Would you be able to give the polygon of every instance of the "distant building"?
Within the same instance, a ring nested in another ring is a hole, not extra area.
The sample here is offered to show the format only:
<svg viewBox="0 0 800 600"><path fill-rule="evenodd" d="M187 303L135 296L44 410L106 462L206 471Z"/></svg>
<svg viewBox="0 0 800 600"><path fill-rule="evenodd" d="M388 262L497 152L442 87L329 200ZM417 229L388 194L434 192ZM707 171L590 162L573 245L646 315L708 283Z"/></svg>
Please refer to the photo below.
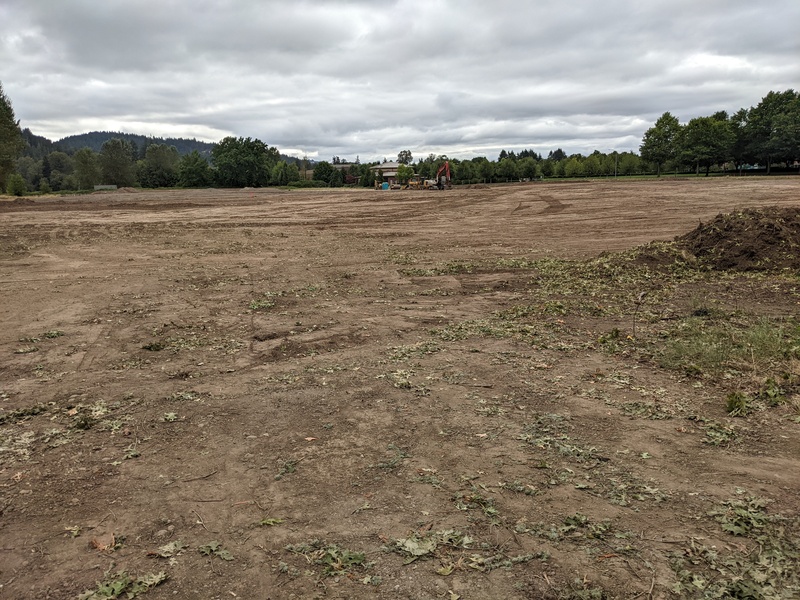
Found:
<svg viewBox="0 0 800 600"><path fill-rule="evenodd" d="M376 182L381 183L385 182L391 185L398 183L397 173L400 163L396 162L386 162L369 168L376 174ZM383 175L381 180L379 174Z"/></svg>
<svg viewBox="0 0 800 600"><path fill-rule="evenodd" d="M340 162L338 163L332 163L331 166L335 169L341 171L343 176L343 182L346 184L358 184L360 180L360 176L356 176L351 174L352 168L361 166L357 163Z"/></svg>

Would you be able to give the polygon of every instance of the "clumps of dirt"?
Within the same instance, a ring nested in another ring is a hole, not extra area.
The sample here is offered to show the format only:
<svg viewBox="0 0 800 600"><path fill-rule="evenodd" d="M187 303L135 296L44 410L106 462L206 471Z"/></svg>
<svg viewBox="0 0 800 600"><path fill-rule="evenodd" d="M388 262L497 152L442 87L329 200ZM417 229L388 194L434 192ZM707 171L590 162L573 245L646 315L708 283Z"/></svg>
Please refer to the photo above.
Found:
<svg viewBox="0 0 800 600"><path fill-rule="evenodd" d="M675 239L677 247L692 254L702 263L716 270L763 271L778 269L800 269L800 208L771 206L757 209L751 208L725 214L720 214L708 223L700 223L696 229Z"/></svg>

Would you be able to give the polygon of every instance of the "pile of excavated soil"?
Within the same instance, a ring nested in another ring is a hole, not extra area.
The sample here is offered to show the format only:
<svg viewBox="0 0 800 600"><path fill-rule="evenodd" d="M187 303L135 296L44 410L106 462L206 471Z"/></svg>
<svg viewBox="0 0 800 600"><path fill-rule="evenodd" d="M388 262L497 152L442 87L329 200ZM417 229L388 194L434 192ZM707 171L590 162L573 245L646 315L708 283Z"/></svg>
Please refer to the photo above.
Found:
<svg viewBox="0 0 800 600"><path fill-rule="evenodd" d="M696 229L676 239L676 246L693 254L703 263L715 269L747 271L781 269L785 268L800 269L800 208L765 207L757 209L753 208L718 215L708 223L701 223Z"/></svg>

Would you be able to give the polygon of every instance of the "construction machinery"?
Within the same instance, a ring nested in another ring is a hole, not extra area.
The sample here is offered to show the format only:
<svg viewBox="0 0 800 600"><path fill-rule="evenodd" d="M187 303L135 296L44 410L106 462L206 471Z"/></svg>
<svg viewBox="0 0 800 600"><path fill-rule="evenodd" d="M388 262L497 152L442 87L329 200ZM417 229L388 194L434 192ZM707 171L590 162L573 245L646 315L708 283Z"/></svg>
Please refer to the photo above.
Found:
<svg viewBox="0 0 800 600"><path fill-rule="evenodd" d="M413 175L409 180L401 189L417 190L426 189L451 189L451 174L449 161L445 161L437 171L435 178L431 179L424 179L419 175Z"/></svg>
<svg viewBox="0 0 800 600"><path fill-rule="evenodd" d="M417 190L424 189L425 182L420 175L413 175L405 185L403 189Z"/></svg>
<svg viewBox="0 0 800 600"><path fill-rule="evenodd" d="M435 179L435 186L441 190L446 189L450 189L451 185L451 173L449 163L449 161L445 161L440 167L437 171Z"/></svg>
<svg viewBox="0 0 800 600"><path fill-rule="evenodd" d="M420 175L413 175L403 187L403 189L416 190L438 189L438 183L436 179L425 179Z"/></svg>

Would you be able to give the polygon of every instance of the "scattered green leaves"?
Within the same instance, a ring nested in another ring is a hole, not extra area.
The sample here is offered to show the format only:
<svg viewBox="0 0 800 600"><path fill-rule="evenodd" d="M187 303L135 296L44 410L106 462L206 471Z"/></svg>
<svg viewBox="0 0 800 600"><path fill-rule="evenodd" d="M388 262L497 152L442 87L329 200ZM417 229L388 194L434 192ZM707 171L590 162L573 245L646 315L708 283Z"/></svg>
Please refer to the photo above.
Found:
<svg viewBox="0 0 800 600"><path fill-rule="evenodd" d="M130 575L123 570L113 575L106 573L105 578L102 582L98 582L96 589L86 591L78 595L78 600L111 600L124 597L130 600L156 586L164 582L168 577L165 572L153 573L137 577Z"/></svg>
<svg viewBox="0 0 800 600"><path fill-rule="evenodd" d="M705 432L706 436L703 442L714 446L721 446L728 445L738 437L734 427L725 425L714 420L705 418L700 416L695 415L688 418L697 423Z"/></svg>
<svg viewBox="0 0 800 600"><path fill-rule="evenodd" d="M671 564L678 578L671 590L680 597L695 598L747 598L773 600L796 598L800 595L800 539L795 535L800 522L797 518L790 519L778 514L769 514L765 509L771 500L744 495L744 490L739 490L739 496L723 503L708 514L721 525L722 529L732 535L749 539L751 548L742 547L740 551L724 552L715 547L706 547L693 538L681 554L673 555Z"/></svg>
<svg viewBox="0 0 800 600"><path fill-rule="evenodd" d="M292 460L283 461L280 465L278 473L274 477L275 480L280 480L287 474L293 474L296 470L296 466L298 461Z"/></svg>
<svg viewBox="0 0 800 600"><path fill-rule="evenodd" d="M307 543L294 545L290 544L285 547L287 551L305 556L308 561L323 567L323 574L328 577L359 571L363 571L372 567L374 563L366 562L366 555L362 552L355 552L341 547L336 544L329 544L317 538Z"/></svg>
<svg viewBox="0 0 800 600"><path fill-rule="evenodd" d="M206 544L199 546L198 551L205 556L216 556L226 561L230 561L234 560L233 555L227 550L223 548L221 542L213 540Z"/></svg>

